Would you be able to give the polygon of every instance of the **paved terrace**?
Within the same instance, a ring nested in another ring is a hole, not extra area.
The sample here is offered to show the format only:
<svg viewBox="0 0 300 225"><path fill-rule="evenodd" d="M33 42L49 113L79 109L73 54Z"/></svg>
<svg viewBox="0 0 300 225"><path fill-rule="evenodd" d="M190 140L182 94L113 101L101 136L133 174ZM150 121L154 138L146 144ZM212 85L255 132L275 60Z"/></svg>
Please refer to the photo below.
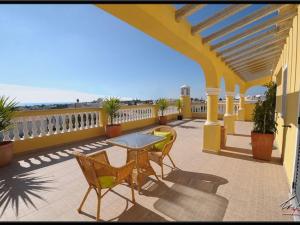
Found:
<svg viewBox="0 0 300 225"><path fill-rule="evenodd" d="M125 185L118 186L113 189L126 198L110 191L102 200L100 219L107 221L152 221L195 220L204 221L208 220L223 221L292 220L290 216L282 215L279 205L288 198L288 186L286 176L283 168L279 162L278 153L275 148L272 162L266 162L253 160L251 155L250 132L252 124L248 122L237 122L237 135L228 137L226 150L222 150L221 155L205 153L201 151L204 120L196 119L195 120L175 121L170 124L177 130L178 136L171 153L178 170L165 166L166 179L159 183L152 176L143 187L143 195L139 195L136 190L136 202L134 206L130 201L130 189ZM69 153L75 149L88 153L100 150L106 150L113 166L119 166L125 164L126 150L119 147L113 147L105 143L105 139L101 137L96 139L56 148L49 149L17 157L11 165L0 169L0 220L27 221L89 221L94 220L96 212L96 196L94 192L90 194L83 209L86 214L78 214L77 209L87 188L85 179L75 159ZM160 168L153 163L155 169L160 176ZM171 165L167 158L165 164Z"/></svg>

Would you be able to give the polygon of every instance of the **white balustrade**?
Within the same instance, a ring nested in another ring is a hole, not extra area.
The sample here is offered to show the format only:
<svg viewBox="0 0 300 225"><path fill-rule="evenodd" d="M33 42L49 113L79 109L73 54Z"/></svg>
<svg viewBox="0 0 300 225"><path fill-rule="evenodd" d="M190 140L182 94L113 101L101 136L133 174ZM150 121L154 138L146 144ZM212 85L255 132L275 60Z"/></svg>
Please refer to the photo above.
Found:
<svg viewBox="0 0 300 225"><path fill-rule="evenodd" d="M218 105L218 113L221 114L225 114L226 110L226 103L224 102L219 102Z"/></svg>
<svg viewBox="0 0 300 225"><path fill-rule="evenodd" d="M206 103L193 103L191 109L192 113L205 113L207 112L207 108ZM218 105L218 113L221 114L225 114L226 110L226 103L224 102L219 102ZM234 103L234 113L237 114L239 106L238 103Z"/></svg>
<svg viewBox="0 0 300 225"><path fill-rule="evenodd" d="M41 137L52 135L56 135L61 133L70 132L74 132L80 129L87 129L97 127L99 127L99 112L87 112L83 113L71 113L39 116L21 117L17 117L12 120L13 125L11 129L2 133L2 137L5 142L10 140L15 141ZM79 125L78 116L80 116L80 123ZM75 128L73 127L75 124Z"/></svg>
<svg viewBox="0 0 300 225"><path fill-rule="evenodd" d="M206 113L207 109L206 103L196 103L198 104L193 104L192 107L191 111L193 112L191 113Z"/></svg>
<svg viewBox="0 0 300 225"><path fill-rule="evenodd" d="M144 107L142 108L123 109L118 110L117 115L117 117L113 119L113 123L116 124L124 123L128 122L135 121L152 118L153 116L153 111L152 107Z"/></svg>
<svg viewBox="0 0 300 225"><path fill-rule="evenodd" d="M175 106L168 106L167 109L164 110L164 116L168 115L177 114L179 113L177 107ZM163 115L161 113L161 110L158 111L159 115Z"/></svg>

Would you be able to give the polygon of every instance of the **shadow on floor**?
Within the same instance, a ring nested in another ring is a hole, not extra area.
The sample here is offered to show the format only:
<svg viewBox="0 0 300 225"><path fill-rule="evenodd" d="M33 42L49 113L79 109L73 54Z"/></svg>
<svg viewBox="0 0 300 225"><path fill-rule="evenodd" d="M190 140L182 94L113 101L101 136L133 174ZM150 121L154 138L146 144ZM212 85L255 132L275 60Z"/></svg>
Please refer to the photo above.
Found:
<svg viewBox="0 0 300 225"><path fill-rule="evenodd" d="M109 222L113 221L124 222L166 222L167 220L161 216L154 212L144 207L136 202L134 203L129 199L124 196L113 190L111 190L113 193L117 195L126 200L126 205L123 211L118 215L114 217L109 219L106 221L101 219L101 211L100 214L100 221L103 222ZM87 212L83 211L82 210L81 214L90 218L96 221L96 217ZM130 208L128 202L132 202L132 206Z"/></svg>
<svg viewBox="0 0 300 225"><path fill-rule="evenodd" d="M189 119L184 119L182 120L175 120L167 123L168 126L174 127L179 126L179 127L186 123L193 121L195 120Z"/></svg>
<svg viewBox="0 0 300 225"><path fill-rule="evenodd" d="M252 155L252 150L240 148L231 147L225 146L219 153L219 155L232 158L240 159L244 160L253 161L261 163L267 163L279 165L282 165L281 158L279 157L272 157L270 161L266 161L262 160L254 159Z"/></svg>
<svg viewBox="0 0 300 225"><path fill-rule="evenodd" d="M151 179L152 185L145 189L143 187L143 195L154 197L160 198L154 203L154 208L169 217L177 221L221 221L225 214L228 203L227 199L216 194L217 190L220 185L228 183L226 179L214 175L191 172L178 169L175 169L164 179L175 183L171 187L167 186L164 182Z"/></svg>
<svg viewBox="0 0 300 225"><path fill-rule="evenodd" d="M247 137L251 137L251 135L244 134L240 134L234 133L236 134L229 134L232 136L236 136Z"/></svg>
<svg viewBox="0 0 300 225"><path fill-rule="evenodd" d="M91 139L75 143L67 144L63 146L44 149L41 149L34 152L21 155L15 157L11 164L3 168L1 168L0 175L1 176L5 174L9 174L12 176L23 173L28 172L49 166L69 160L75 158L72 154L73 151L77 151L81 152L85 154L91 153L111 147L111 145L105 142L105 138L99 138L95 139Z"/></svg>
<svg viewBox="0 0 300 225"><path fill-rule="evenodd" d="M187 129L198 129L198 127L192 126L183 125L179 125L179 127Z"/></svg>
<svg viewBox="0 0 300 225"><path fill-rule="evenodd" d="M187 186L198 190L203 191L210 193L216 193L219 186L228 183L228 180L224 178L215 175L209 174L199 173L187 171L184 171L177 168L177 169L172 170L165 178L165 180Z"/></svg>
<svg viewBox="0 0 300 225"><path fill-rule="evenodd" d="M1 176L0 183L0 218L2 217L6 210L8 206L12 207L16 216L20 215L19 214L19 207L22 200L28 208L30 206L36 208L33 200L31 199L36 198L46 201L43 196L39 195L39 192L44 191L49 191L54 188L47 186L54 181L46 177L36 176L31 173L24 173L20 175L12 176L8 174L4 176Z"/></svg>

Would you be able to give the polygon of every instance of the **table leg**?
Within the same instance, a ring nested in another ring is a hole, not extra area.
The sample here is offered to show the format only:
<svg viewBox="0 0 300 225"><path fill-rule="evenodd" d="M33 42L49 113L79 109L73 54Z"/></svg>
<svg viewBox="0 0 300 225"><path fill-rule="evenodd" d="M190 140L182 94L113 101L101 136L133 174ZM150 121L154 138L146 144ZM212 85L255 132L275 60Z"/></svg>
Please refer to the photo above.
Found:
<svg viewBox="0 0 300 225"><path fill-rule="evenodd" d="M148 151L146 149L144 150L139 150L127 149L127 162L131 160L132 159L131 154L130 152L134 151L135 166L137 174L137 176L134 180L134 182L137 186L139 194L141 193L141 188L143 181L144 176L147 176L154 175L159 182L159 179L151 165L150 162L148 155Z"/></svg>

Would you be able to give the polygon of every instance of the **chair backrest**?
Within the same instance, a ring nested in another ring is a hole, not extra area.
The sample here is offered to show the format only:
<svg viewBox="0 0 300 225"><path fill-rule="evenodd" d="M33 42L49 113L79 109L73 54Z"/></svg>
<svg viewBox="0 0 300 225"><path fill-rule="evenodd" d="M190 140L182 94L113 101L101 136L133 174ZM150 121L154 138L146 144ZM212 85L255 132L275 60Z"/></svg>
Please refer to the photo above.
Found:
<svg viewBox="0 0 300 225"><path fill-rule="evenodd" d="M162 125L164 126L159 126L154 129L153 132L156 131L166 132L170 132L172 137L171 136L171 141L173 142L175 141L177 137L177 133L175 129L169 126Z"/></svg>
<svg viewBox="0 0 300 225"><path fill-rule="evenodd" d="M89 184L95 187L98 187L99 185L97 181L97 177L94 165L94 162L85 155L81 153L75 151L73 154L75 157L86 179Z"/></svg>
<svg viewBox="0 0 300 225"><path fill-rule="evenodd" d="M173 144L175 141L177 137L177 133L175 129L169 126L158 126L160 127L156 127L153 131L154 133L154 131L169 132L171 133L171 140L167 143L165 145L162 151L163 155L164 156L168 154L172 148Z"/></svg>

